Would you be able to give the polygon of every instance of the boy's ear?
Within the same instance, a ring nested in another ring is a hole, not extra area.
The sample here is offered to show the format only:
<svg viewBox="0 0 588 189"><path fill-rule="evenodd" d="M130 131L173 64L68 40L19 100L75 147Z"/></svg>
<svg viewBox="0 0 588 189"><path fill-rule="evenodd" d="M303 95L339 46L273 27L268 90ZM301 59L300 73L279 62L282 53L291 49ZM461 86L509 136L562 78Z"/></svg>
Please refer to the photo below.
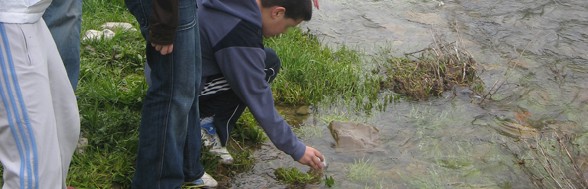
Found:
<svg viewBox="0 0 588 189"><path fill-rule="evenodd" d="M285 10L285 8L280 6L275 6L277 7L272 8L271 15L272 18L277 18L284 17L285 15L286 8Z"/></svg>

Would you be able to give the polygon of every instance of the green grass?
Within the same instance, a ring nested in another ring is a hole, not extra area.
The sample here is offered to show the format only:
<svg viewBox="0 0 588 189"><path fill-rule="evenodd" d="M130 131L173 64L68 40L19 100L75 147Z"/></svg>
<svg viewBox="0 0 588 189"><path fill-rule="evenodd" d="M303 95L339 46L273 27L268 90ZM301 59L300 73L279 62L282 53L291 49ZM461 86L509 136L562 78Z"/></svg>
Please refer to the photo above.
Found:
<svg viewBox="0 0 588 189"><path fill-rule="evenodd" d="M320 182L322 178L322 174L316 172L304 173L297 169L298 168L291 167L289 168L279 168L274 171L276 178L280 181L290 185L299 186L306 184L313 183L318 183Z"/></svg>
<svg viewBox="0 0 588 189"><path fill-rule="evenodd" d="M144 47L144 42L139 32L125 31L116 31L116 36L111 40L103 40L83 41L81 45L81 55L80 78L77 93L80 112L82 137L89 139L84 154L75 153L68 176L68 185L74 186L78 188L130 188L130 184L134 170L134 163L138 140L138 128L143 97L147 88L143 77ZM127 12L122 0L108 1L88 0L83 2L83 10L82 33L89 29L101 30L100 26L106 22L116 21L121 22L135 23L134 18Z"/></svg>
<svg viewBox="0 0 588 189"><path fill-rule="evenodd" d="M353 164L351 164L347 167L348 175L347 173L347 178L354 181L359 182L366 183L374 181L379 177L378 175L378 171L373 163L372 163L367 159L362 159L364 158L356 160Z"/></svg>
<svg viewBox="0 0 588 189"><path fill-rule="evenodd" d="M68 184L80 188L129 188L134 171L135 154L137 149L142 100L147 89L143 76L144 52L145 43L139 31L115 30L116 36L111 40L82 41L80 79L76 93L80 110L82 135L89 140L84 154L75 154L70 169ZM357 53L346 49L333 51L320 45L317 39L296 29L278 38L268 39L266 45L275 49L281 58L283 68L272 86L275 94L277 104L314 104L326 99L334 99L343 98L348 100L359 99L363 100L377 98L378 84L359 72L360 64ZM238 122L238 126L231 135L232 139L228 147L235 159L234 165L220 165L214 155L204 153L202 158L206 171L222 182L233 175L251 169L256 160L252 156L254 147L268 139L247 110ZM83 4L82 34L88 30L102 30L101 25L107 22L128 22L139 28L134 18L126 9L123 0L85 0Z"/></svg>
<svg viewBox="0 0 588 189"><path fill-rule="evenodd" d="M299 29L292 29L287 33L279 37L266 40L266 45L274 49L280 57L282 62L282 70L272 85L276 101L286 104L300 105L303 104L315 104L322 101L335 101L341 99L351 102L353 101L362 103L367 101L369 105L377 99L380 91L379 79L369 72L364 70L360 58L359 53L346 48L332 49L321 45L316 37L303 32Z"/></svg>
<svg viewBox="0 0 588 189"><path fill-rule="evenodd" d="M138 30L138 25L136 22L134 17L128 12L123 0L82 0L83 5L82 26L82 36L86 30L102 30L101 25L107 22L125 22L133 24ZM141 42L140 40L135 42Z"/></svg>

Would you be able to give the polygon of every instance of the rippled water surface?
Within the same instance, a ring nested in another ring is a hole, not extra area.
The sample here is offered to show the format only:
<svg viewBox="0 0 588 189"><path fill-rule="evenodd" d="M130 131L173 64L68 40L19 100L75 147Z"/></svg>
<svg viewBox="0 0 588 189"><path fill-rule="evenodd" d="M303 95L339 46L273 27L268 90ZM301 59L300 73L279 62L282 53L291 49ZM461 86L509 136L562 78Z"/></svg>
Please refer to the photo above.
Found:
<svg viewBox="0 0 588 189"><path fill-rule="evenodd" d="M395 102L383 111L367 117L335 107L317 108L316 113L305 119L305 127L319 132L309 136L302 137L306 143L319 149L327 156L330 165L325 174L334 178L336 182L335 188L534 188L532 174L523 168L525 156L533 157L523 150L527 145L524 139L539 136L546 136L551 130L566 135L578 146L577 154L582 157L588 151L585 146L588 141L588 43L588 0L497 0L493 1L473 0L454 1L402 0L353 1L348 0L320 0L320 10L316 11L312 21L302 25L326 44L335 48L341 45L355 48L370 57L378 55L385 48L397 56L420 50L430 45L434 36L443 36L449 42L455 41L472 54L483 70L478 73L485 83L487 91L493 91L492 100L482 104L472 102L472 97L460 93L460 89L437 99L424 102ZM380 130L380 144L377 148L363 151L354 151L335 149L325 121L337 117L373 124ZM273 172L277 167L299 167L302 171L306 170L269 144L256 151L258 162L252 171L239 175L231 181L233 188L284 188L289 187L276 181ZM351 176L359 165L366 165L361 170L372 171L369 176L360 179ZM323 184L307 188L326 188ZM580 166L584 173L588 172L586 166Z"/></svg>

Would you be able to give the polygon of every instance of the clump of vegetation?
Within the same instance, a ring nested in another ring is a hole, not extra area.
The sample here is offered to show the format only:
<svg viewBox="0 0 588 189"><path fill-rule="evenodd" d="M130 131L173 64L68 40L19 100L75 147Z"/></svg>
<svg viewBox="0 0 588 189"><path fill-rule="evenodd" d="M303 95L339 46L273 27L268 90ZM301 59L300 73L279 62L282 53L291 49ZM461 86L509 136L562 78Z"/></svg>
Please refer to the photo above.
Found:
<svg viewBox="0 0 588 189"><path fill-rule="evenodd" d="M298 186L302 186L306 184L319 183L320 183L322 176L321 172L311 171L308 173L304 173L293 167L289 167L291 168L279 168L274 171L274 173L277 179L282 182L286 183L290 185Z"/></svg>
<svg viewBox="0 0 588 189"><path fill-rule="evenodd" d="M572 189L579 188L588 188L588 178L586 172L588 169L588 153L585 147L588 140L588 135L583 131L585 127L585 118L581 116L577 117L574 115L570 116L574 121L561 122L554 119L548 119L542 118L538 120L531 119L531 112L524 110L513 113L515 118L510 121L525 127L533 128L532 133L525 136L515 135L507 135L499 140L499 144L514 156L514 165L518 166L536 188L568 188ZM526 129L518 132L530 132Z"/></svg>
<svg viewBox="0 0 588 189"><path fill-rule="evenodd" d="M272 87L276 101L282 104L293 105L300 105L317 104L318 102L331 101L343 99L347 102L356 101L371 105L378 97L380 93L379 78L375 77L370 73L361 71L363 69L359 53L350 49L344 47L337 49L333 49L323 46L316 37L299 29L292 29L285 34L278 37L265 39L265 44L276 51L282 62L282 69L272 85Z"/></svg>
<svg viewBox="0 0 588 189"><path fill-rule="evenodd" d="M264 142L268 139L262 128L258 124L252 114L246 109L242 115L237 122L237 125L231 133L231 138L237 141L242 144L251 145L256 145L260 144Z"/></svg>
<svg viewBox="0 0 588 189"><path fill-rule="evenodd" d="M376 167L371 163L367 160L362 158L363 159L356 160L353 164L349 165L347 177L352 180L355 181L363 182L367 183L368 182L373 181L378 177L378 173Z"/></svg>
<svg viewBox="0 0 588 189"><path fill-rule="evenodd" d="M451 90L455 86L470 86L474 92L481 93L483 90L483 84L476 74L476 62L469 53L464 50L459 48L455 43L445 43L438 39L431 47L415 52L406 54L405 58L390 58L384 68L387 79L381 83L383 87L390 89L397 93L407 96L412 99L419 100L426 100L432 96L439 96L445 91Z"/></svg>
<svg viewBox="0 0 588 189"><path fill-rule="evenodd" d="M523 139L518 143L504 143L503 146L511 152L517 161L516 164L520 166L523 172L527 174L537 188L588 188L588 178L585 177L587 155L580 150L581 146L574 138L577 138L569 134L565 134L555 131L551 132L544 132L539 137Z"/></svg>
<svg viewBox="0 0 588 189"><path fill-rule="evenodd" d="M331 186L332 188L335 184L335 181L333 177L331 176L329 176L325 175L325 185L330 188Z"/></svg>

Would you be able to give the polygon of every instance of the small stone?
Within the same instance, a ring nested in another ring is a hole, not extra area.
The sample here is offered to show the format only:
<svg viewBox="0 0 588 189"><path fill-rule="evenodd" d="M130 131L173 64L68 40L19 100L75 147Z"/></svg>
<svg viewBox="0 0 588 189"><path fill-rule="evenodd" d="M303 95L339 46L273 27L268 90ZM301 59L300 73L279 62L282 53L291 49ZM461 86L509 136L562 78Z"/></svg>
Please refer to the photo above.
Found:
<svg viewBox="0 0 588 189"><path fill-rule="evenodd" d="M88 139L86 138L81 137L78 141L77 147L76 148L76 152L80 154L83 154L88 145Z"/></svg>
<svg viewBox="0 0 588 189"><path fill-rule="evenodd" d="M105 40L109 40L113 38L115 36L115 32L112 32L114 31L107 29L105 29L101 32L103 33L103 37Z"/></svg>
<svg viewBox="0 0 588 189"><path fill-rule="evenodd" d="M103 28L101 29L107 29L112 30L121 29L127 31L136 31L138 30L134 28L132 24L123 22L106 22L108 23L104 23L101 27Z"/></svg>
<svg viewBox="0 0 588 189"><path fill-rule="evenodd" d="M100 40L105 39L103 40L108 40L112 39L115 35L115 34L112 30L106 29L105 29L101 31L93 30L87 30L82 38L83 41L90 40Z"/></svg>
<svg viewBox="0 0 588 189"><path fill-rule="evenodd" d="M370 125L359 123L346 122L336 121L332 121L328 126L332 136L335 140L337 148L342 148L351 150L372 149L378 145L379 137L379 130L375 127Z"/></svg>
<svg viewBox="0 0 588 189"><path fill-rule="evenodd" d="M102 38L102 32L95 30L87 30L82 38L83 41L88 40L98 40Z"/></svg>

